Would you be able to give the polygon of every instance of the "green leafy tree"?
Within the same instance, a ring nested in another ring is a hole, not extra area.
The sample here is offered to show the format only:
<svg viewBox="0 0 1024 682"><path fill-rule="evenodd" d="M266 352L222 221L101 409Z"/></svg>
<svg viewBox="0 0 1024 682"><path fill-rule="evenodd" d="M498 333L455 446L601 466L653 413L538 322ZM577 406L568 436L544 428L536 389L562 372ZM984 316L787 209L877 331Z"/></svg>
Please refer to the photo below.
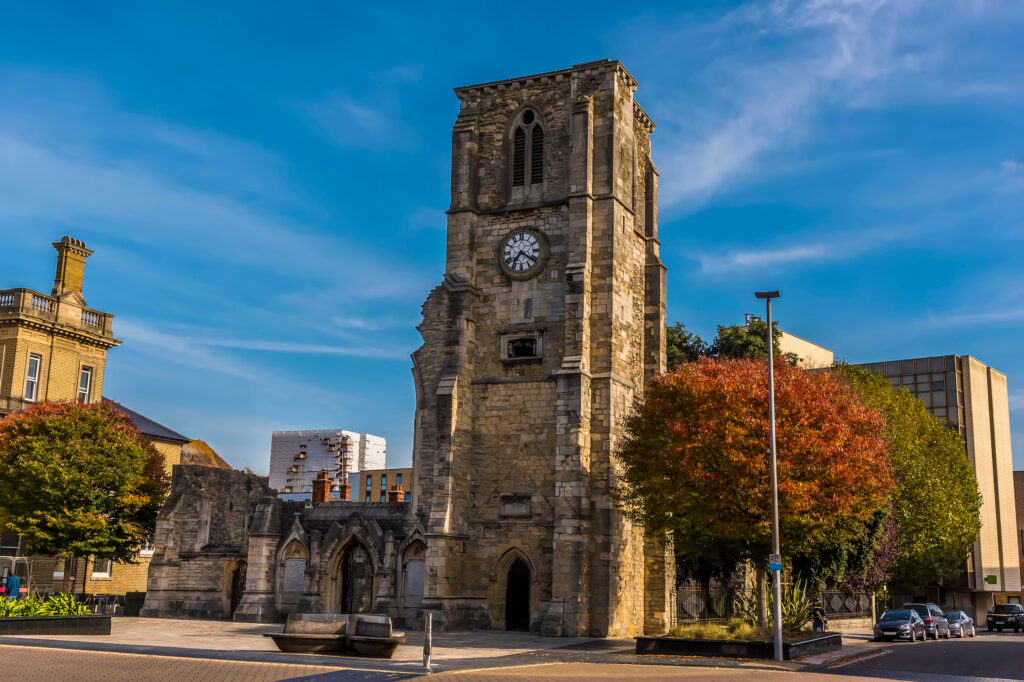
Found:
<svg viewBox="0 0 1024 682"><path fill-rule="evenodd" d="M687 330L684 324L678 321L666 328L667 371L674 371L683 364L693 362L702 357L737 359L763 359L768 357L768 349L766 335L767 325L765 321L754 319L746 325L718 326L718 334L711 344L706 343L700 336ZM778 328L777 323L773 323L774 352L777 357L782 357L793 365L800 359L794 353L782 353L779 345L782 333Z"/></svg>
<svg viewBox="0 0 1024 682"><path fill-rule="evenodd" d="M681 566L700 571L726 571L747 560L764 567L771 545L771 495L768 465L767 362L704 358L654 378L628 420L617 450L624 486L620 494L627 515L651 531L673 533ZM863 539L868 524L887 504L892 483L882 432L882 414L863 405L848 387L828 374L811 374L780 360L775 363L780 520L783 553L797 565L806 565L820 553L838 553Z"/></svg>
<svg viewBox="0 0 1024 682"><path fill-rule="evenodd" d="M839 364L832 373L853 387L864 403L882 412L885 417L884 433L895 484L892 499L892 517L895 527L896 553L893 577L900 582L912 585L946 582L959 576L964 567L966 557L980 531L981 495L961 437L942 420L928 414L923 404L905 389L894 390L887 379L851 365Z"/></svg>
<svg viewBox="0 0 1024 682"><path fill-rule="evenodd" d="M767 323L759 319L752 319L747 325L718 326L718 334L709 350L709 356L721 358L746 359L763 359L768 357L767 332ZM782 332L778 327L778 323L773 321L773 350L776 357L782 357L791 364L796 364L799 358L794 353L782 353L780 347Z"/></svg>
<svg viewBox="0 0 1024 682"><path fill-rule="evenodd" d="M666 327L666 343L667 365L668 371L673 371L683 364L695 361L699 358L709 355L710 348L698 334L689 332L683 323L677 321L672 325Z"/></svg>
<svg viewBox="0 0 1024 682"><path fill-rule="evenodd" d="M151 537L158 512L167 494L168 480L162 456L147 442L126 416L107 404L45 403L0 420L0 515L7 530L21 534L33 552L67 557L92 556L132 563L143 541Z"/></svg>

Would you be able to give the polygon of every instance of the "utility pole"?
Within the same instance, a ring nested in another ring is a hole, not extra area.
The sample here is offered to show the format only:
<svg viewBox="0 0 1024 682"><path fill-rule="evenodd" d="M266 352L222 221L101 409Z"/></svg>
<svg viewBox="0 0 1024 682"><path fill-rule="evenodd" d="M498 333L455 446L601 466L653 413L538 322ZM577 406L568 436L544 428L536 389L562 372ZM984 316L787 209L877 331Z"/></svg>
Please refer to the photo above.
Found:
<svg viewBox="0 0 1024 682"><path fill-rule="evenodd" d="M767 340L768 348L769 416L770 468L772 503L772 550L769 560L769 569L772 575L773 585L773 623L775 660L783 661L783 647L781 595L781 571L782 567L779 534L778 495L775 414L774 383L774 344L771 307L772 299L780 297L778 290L768 292L755 292L755 297L766 301Z"/></svg>

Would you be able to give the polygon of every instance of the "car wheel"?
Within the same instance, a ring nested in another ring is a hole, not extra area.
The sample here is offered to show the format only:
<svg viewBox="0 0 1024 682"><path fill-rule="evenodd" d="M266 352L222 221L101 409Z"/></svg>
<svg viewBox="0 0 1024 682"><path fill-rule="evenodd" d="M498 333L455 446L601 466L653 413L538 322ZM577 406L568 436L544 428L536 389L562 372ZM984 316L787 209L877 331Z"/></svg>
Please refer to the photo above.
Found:
<svg viewBox="0 0 1024 682"><path fill-rule="evenodd" d="M911 631L910 638L910 642L912 642L912 643L917 641L916 635L916 631L912 630Z"/></svg>
<svg viewBox="0 0 1024 682"><path fill-rule="evenodd" d="M938 626L936 626L934 634L934 641L938 641L940 637Z"/></svg>
<svg viewBox="0 0 1024 682"><path fill-rule="evenodd" d="M972 624L972 629L970 635L970 637L974 638L976 635L976 629Z"/></svg>
<svg viewBox="0 0 1024 682"><path fill-rule="evenodd" d="M951 632L948 627L944 638L948 640L951 639Z"/></svg>

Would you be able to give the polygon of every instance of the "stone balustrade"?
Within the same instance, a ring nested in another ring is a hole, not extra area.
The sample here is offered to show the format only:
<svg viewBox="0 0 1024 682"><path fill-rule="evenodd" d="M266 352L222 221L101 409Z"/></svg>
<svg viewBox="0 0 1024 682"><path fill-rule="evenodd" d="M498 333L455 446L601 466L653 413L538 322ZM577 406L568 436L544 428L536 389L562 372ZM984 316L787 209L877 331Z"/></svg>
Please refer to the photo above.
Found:
<svg viewBox="0 0 1024 682"><path fill-rule="evenodd" d="M62 325L106 337L112 337L112 323L113 315L82 307L73 302L37 292L26 288L0 290L0 318L15 316L32 318Z"/></svg>

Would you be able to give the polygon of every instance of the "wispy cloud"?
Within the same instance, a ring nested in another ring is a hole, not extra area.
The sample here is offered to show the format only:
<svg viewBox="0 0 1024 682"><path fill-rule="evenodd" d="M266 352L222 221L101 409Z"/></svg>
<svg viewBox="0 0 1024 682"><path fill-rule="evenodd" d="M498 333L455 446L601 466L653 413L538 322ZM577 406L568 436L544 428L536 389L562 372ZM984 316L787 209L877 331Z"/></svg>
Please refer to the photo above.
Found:
<svg viewBox="0 0 1024 682"><path fill-rule="evenodd" d="M761 248L744 248L728 250L723 253L704 253L696 255L702 274L722 274L740 270L754 270L799 263L810 264L822 264L830 262L853 259L881 245L903 239L909 239L917 232L907 229L882 229L859 230L856 234L842 234L830 240L815 240L805 236L794 236L788 241L797 243L790 245L772 245Z"/></svg>
<svg viewBox="0 0 1024 682"><path fill-rule="evenodd" d="M164 330L142 320L118 319L117 333L141 348L167 357L176 362L203 369L211 370L241 378L251 378L255 375L248 366L222 353L214 353L210 349L217 349L310 355L327 355L386 360L408 360L409 350L402 348L387 348L374 344L352 345L321 344L269 339L233 338L218 335L215 331L190 325L177 325L173 331Z"/></svg>
<svg viewBox="0 0 1024 682"><path fill-rule="evenodd" d="M835 250L823 244L809 245L757 250L744 250L730 251L723 255L707 255L699 256L701 271L705 273L714 273L734 270L766 267L798 262L830 260L834 256Z"/></svg>
<svg viewBox="0 0 1024 682"><path fill-rule="evenodd" d="M1004 90L1005 83L960 82L956 74L938 77L951 58L943 39L963 18L990 14L998 10L970 2L923 2L919 0L778 0L748 3L713 21L697 21L675 30L672 45L700 44L708 67L699 73L700 87L680 90L656 105L656 119L671 132L663 138L658 161L662 172L661 196L663 204L699 205L719 192L767 171L764 166L773 152L793 149L826 132L821 124L824 112L878 106L907 97L908 90L933 96L960 97L965 88ZM690 92L701 91L702 101L693 102Z"/></svg>
<svg viewBox="0 0 1024 682"><path fill-rule="evenodd" d="M1012 307L1010 308L1002 308L975 310L945 314L933 314L926 319L925 324L932 326L950 326L987 325L1021 321L1024 320L1024 307Z"/></svg>
<svg viewBox="0 0 1024 682"><path fill-rule="evenodd" d="M414 147L419 143L414 129L402 121L402 104L401 89L419 81L423 69L417 65L397 65L375 75L370 79L374 86L360 93L352 86L334 89L321 100L303 104L298 108L318 129L336 144L343 147L393 150Z"/></svg>

